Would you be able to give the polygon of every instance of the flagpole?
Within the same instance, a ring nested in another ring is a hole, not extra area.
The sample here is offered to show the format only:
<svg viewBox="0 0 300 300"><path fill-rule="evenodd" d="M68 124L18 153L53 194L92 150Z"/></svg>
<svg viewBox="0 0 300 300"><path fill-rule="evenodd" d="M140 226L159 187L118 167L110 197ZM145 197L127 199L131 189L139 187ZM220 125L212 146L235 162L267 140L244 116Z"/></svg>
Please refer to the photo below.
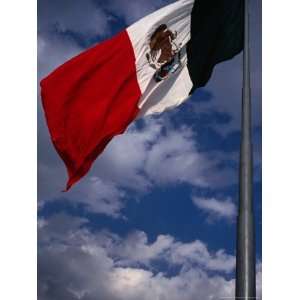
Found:
<svg viewBox="0 0 300 300"><path fill-rule="evenodd" d="M237 222L237 234L236 257L236 300L246 300L255 299L256 295L256 283L255 260L255 240L253 207L252 192L253 185L252 178L252 152L251 129L251 105L250 82L249 35L249 0L244 0L244 40L243 63L243 81L242 104L242 126L240 152L240 173L239 177L240 181L239 200L239 208Z"/></svg>

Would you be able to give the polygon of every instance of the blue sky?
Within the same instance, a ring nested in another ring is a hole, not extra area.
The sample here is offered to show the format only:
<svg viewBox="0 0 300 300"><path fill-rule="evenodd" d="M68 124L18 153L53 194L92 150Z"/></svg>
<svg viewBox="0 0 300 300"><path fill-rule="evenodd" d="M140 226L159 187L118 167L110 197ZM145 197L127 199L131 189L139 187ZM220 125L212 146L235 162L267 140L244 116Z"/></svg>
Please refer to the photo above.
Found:
<svg viewBox="0 0 300 300"><path fill-rule="evenodd" d="M90 173L68 193L61 193L66 180L66 172L50 141L39 99L38 104L38 187L39 202L38 287L40 300L80 299L89 300L143 300L154 299L165 300L218 299L232 296L234 292L235 219L238 194L238 166L240 131L241 86L242 82L241 55L217 66L211 79L206 87L197 91L187 102L178 108L155 117L149 117L136 121L123 136L115 138L96 162ZM69 58L97 42L109 37L145 15L173 1L154 0L62 1L38 0L38 75L40 79ZM251 54L254 160L254 197L256 224L256 240L258 289L260 290L261 261L261 9L259 1L251 1Z"/></svg>

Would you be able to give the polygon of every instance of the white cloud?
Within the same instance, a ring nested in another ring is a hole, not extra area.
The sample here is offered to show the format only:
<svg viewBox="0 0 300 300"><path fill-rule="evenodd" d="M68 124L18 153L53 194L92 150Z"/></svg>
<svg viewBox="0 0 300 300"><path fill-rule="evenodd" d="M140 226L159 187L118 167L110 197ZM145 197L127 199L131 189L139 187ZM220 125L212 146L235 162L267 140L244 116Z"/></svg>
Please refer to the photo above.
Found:
<svg viewBox="0 0 300 300"><path fill-rule="evenodd" d="M234 286L234 280L225 278L221 273L228 271L220 264L216 264L212 267L211 262L218 259L228 266L227 260L231 263L233 257L223 251L214 253L210 252L204 244L200 241L189 243L176 242L172 236L160 235L153 243L149 243L146 234L142 232L137 232L123 239L116 235L108 232L93 233L84 227L87 221L82 218L76 218L61 214L41 221L39 228L38 275L38 295L40 300L60 299L69 300L81 299L86 300L174 300L215 299L233 296ZM169 274L155 271L155 266L151 263L157 260L162 260L170 266L176 265L180 267L178 271ZM231 270L235 265L231 265ZM200 259L201 263L197 263Z"/></svg>
<svg viewBox="0 0 300 300"><path fill-rule="evenodd" d="M205 244L199 240L189 243L182 243L178 242L174 243L170 252L170 257L172 262L176 264L181 264L188 268L193 266L198 265L207 270L216 271L222 271L228 273L233 272L235 265L235 258L231 255L226 254L224 250L221 249L214 253L210 252Z"/></svg>
<svg viewBox="0 0 300 300"><path fill-rule="evenodd" d="M216 300L222 297L233 297L234 281L232 280L227 280L223 277L219 276L209 276L205 273L197 269L187 271L172 277L165 277L162 273L154 274L152 272L139 269L128 268L124 269L115 269L114 274L112 288L115 299L130 300L186 300L205 299Z"/></svg>
<svg viewBox="0 0 300 300"><path fill-rule="evenodd" d="M72 202L77 202L86 205L87 210L96 213L101 213L109 216L116 217L120 217L120 212L124 205L122 199L126 195L123 191L110 182L106 182L96 177L88 177L80 187L75 187L65 196Z"/></svg>
<svg viewBox="0 0 300 300"><path fill-rule="evenodd" d="M235 267L235 257L226 253L222 248L215 252L210 251L202 241L197 240L190 242L184 243L175 240L175 238L169 235L158 235L156 239L153 243L150 243L146 234L141 231L136 231L129 234L124 240L115 235L109 234L105 237L110 239L110 243L109 244L110 252L113 256L118 258L118 266L126 266L135 267L140 265L150 267L152 262L159 260L164 261L171 265L181 266L183 269L187 270L196 266L204 270L215 271L229 273L233 271Z"/></svg>
<svg viewBox="0 0 300 300"><path fill-rule="evenodd" d="M167 251L171 248L174 242L174 237L167 235L159 235L156 240L151 245L148 241L148 237L144 232L140 231L135 231L130 234L127 238L122 240L114 238L114 245L112 253L118 257L118 265L123 266L134 266L138 264L149 266L152 260L158 259L162 259L167 255Z"/></svg>
<svg viewBox="0 0 300 300"><path fill-rule="evenodd" d="M145 121L145 125L142 129L138 129L135 123L132 124L125 134L115 137L105 150L99 157L95 163L92 173L93 174L100 177L114 182L119 185L127 187L139 191L145 191L152 186L149 179L146 175L144 169L150 147L159 138L164 127L162 120L155 120L149 119Z"/></svg>
<svg viewBox="0 0 300 300"><path fill-rule="evenodd" d="M190 128L182 127L182 128L175 130L176 129L168 130L166 134L162 134L149 151L145 165L145 171L150 178L157 184L176 183L189 183L198 186L207 186L207 183L205 179L205 171L213 164L207 159L206 155L197 151L196 145L193 132Z"/></svg>
<svg viewBox="0 0 300 300"><path fill-rule="evenodd" d="M210 217L217 218L224 218L230 220L232 220L236 215L236 206L232 201L231 199L221 200L220 200L213 198L207 198L197 197L193 196L192 200L196 207L202 210L207 213Z"/></svg>
<svg viewBox="0 0 300 300"><path fill-rule="evenodd" d="M60 299L69 300L96 300L100 299L113 300L182 300L208 299L215 300L225 297L234 297L234 281L232 277L235 266L235 257L220 249L215 252L209 250L203 242L198 240L187 243L177 241L170 235L159 235L153 242L149 242L147 235L143 232L139 231L134 232L123 238L110 232L92 232L84 226L89 222L84 218L73 217L63 214L59 214L47 219L43 218L39 219L38 233L39 237L38 256L38 296L40 300ZM261 299L261 262L257 263L257 297ZM178 266L177 270L169 274L166 270L158 269L155 263L161 261L171 267Z"/></svg>
<svg viewBox="0 0 300 300"><path fill-rule="evenodd" d="M219 171L217 167L221 157L217 154L202 152L198 150L194 131L189 127L183 126L177 129L164 114L159 118L147 118L138 126L134 122L126 133L114 139L96 161L88 175L72 188L70 192L63 194L55 193L62 190L66 177L63 165L50 143L49 136L45 127L41 133L40 143L41 141L39 171L39 192L42 202L63 197L73 202L87 204L87 208L91 211L116 217L121 215L120 212L123 207L126 196L125 190L128 189L132 192L140 194L148 192L154 186L165 186L184 183L196 187L218 186L219 182L215 177L224 175L224 171ZM215 200L208 203L199 200L198 206L207 204L205 209L222 217L231 217L233 208L230 202L219 203ZM231 176L227 175L227 181L221 180L221 184L226 184Z"/></svg>
<svg viewBox="0 0 300 300"><path fill-rule="evenodd" d="M138 128L134 123L125 134L117 137L110 143L104 152L95 163L92 173L94 175L107 180L111 180L117 184L131 188L140 191L147 191L153 184L158 185L168 185L184 183L199 187L204 187L213 184L212 175L217 172L217 164L219 160L215 158L210 154L198 150L194 131L189 127L184 126L176 129L165 114L158 118L144 118L144 127Z"/></svg>
<svg viewBox="0 0 300 300"><path fill-rule="evenodd" d="M62 188L61 187L62 183L60 179L57 179L58 168L48 169L45 165L43 171L39 171L41 177L39 180L39 186L45 190L40 194L39 207L41 210L47 202L60 201L62 199L67 200L70 204L75 206L79 204L83 205L85 210L94 213L103 214L115 218L123 217L121 212L124 206L124 202L123 200L126 195L124 191L113 183L104 181L97 177L87 177L83 179L81 184L76 186L67 193L62 193ZM49 188L49 183L55 184L55 190ZM41 197L41 195L46 195L49 197L45 198ZM43 179L48 176L50 180ZM43 166L42 164L39 169Z"/></svg>

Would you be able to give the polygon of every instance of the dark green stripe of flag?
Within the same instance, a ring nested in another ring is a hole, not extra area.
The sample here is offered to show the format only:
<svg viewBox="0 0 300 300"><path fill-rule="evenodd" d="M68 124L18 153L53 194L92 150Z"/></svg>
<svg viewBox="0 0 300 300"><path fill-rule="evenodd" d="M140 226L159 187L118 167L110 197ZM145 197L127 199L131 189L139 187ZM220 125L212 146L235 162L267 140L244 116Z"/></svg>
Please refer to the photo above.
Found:
<svg viewBox="0 0 300 300"><path fill-rule="evenodd" d="M242 51L243 47L244 27L244 15L243 11L244 5L244 0L195 0L194 6L192 11L191 20L191 39L187 45L188 65L189 74L193 83L193 90L206 84L211 76L214 66L222 61L229 60Z"/></svg>

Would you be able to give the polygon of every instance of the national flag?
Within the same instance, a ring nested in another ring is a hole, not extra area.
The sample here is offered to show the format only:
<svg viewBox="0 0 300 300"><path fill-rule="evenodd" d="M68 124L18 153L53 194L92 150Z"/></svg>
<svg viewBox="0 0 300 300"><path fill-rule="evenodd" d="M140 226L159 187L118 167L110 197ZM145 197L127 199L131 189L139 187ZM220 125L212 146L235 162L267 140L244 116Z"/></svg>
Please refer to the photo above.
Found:
<svg viewBox="0 0 300 300"><path fill-rule="evenodd" d="M183 103L196 88L205 85L210 78L213 68L217 63L231 58L242 50L243 44L243 0L179 0L158 10L135 23L115 36L87 50L63 64L41 81L41 95L47 123L54 146L66 165L69 177L66 189L70 187L88 172L93 162L113 137L124 132L130 123L139 117L156 113L160 113Z"/></svg>

